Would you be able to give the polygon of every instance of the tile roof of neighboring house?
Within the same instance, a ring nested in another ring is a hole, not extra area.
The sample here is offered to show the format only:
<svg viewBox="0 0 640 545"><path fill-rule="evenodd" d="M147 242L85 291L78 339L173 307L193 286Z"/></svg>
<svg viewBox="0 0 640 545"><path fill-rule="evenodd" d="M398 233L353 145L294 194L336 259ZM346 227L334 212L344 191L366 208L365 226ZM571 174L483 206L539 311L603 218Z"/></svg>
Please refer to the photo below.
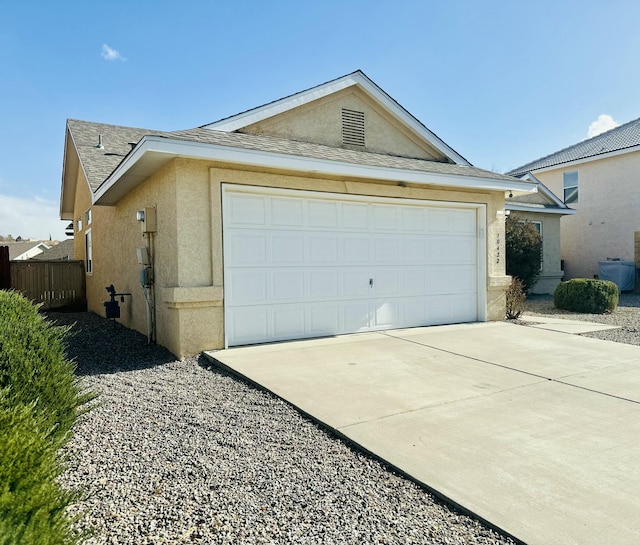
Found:
<svg viewBox="0 0 640 545"><path fill-rule="evenodd" d="M72 260L74 257L74 239L66 239L46 250L30 259L37 260Z"/></svg>
<svg viewBox="0 0 640 545"><path fill-rule="evenodd" d="M225 132L199 128L169 132L148 130L75 120L68 120L69 128L91 188L95 192L132 149L129 143L138 142L145 136L156 136L169 139L198 143L291 155L371 166L414 170L440 174L464 176L511 181L513 177L469 166L358 151L266 136L235 132ZM98 140L101 134L104 149L97 148Z"/></svg>
<svg viewBox="0 0 640 545"><path fill-rule="evenodd" d="M0 246L5 246L9 247L9 259L14 260L16 259L33 248L41 244L44 244L43 241L21 241L17 242L13 241L7 242L0 242Z"/></svg>
<svg viewBox="0 0 640 545"><path fill-rule="evenodd" d="M576 144L512 170L506 174L517 176L544 168L582 159L588 158L640 145L640 118L639 118Z"/></svg>

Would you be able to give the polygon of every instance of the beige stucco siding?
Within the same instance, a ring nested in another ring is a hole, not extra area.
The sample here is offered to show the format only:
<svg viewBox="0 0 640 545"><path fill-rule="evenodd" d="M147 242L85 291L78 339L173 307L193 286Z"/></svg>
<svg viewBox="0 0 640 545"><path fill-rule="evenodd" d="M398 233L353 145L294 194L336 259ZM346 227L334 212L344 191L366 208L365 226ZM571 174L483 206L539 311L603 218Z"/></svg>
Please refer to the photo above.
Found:
<svg viewBox="0 0 640 545"><path fill-rule="evenodd" d="M598 273L598 262L611 258L619 258L625 260L634 261L634 232L640 229L640 152L634 152L575 165L535 172L535 176L561 198L563 194L563 172L578 171L579 181L579 201L568 205L577 210L575 215L562 217L561 254L565 262L566 278L591 277Z"/></svg>
<svg viewBox="0 0 640 545"><path fill-rule="evenodd" d="M557 214L547 214L539 212L533 213L519 211L511 213L517 213L518 218L526 221L541 222L542 226L542 237L543 241L542 260L542 267L539 278L532 290L533 294L552 294L560 281L562 280L564 273L561 268L560 227L561 215Z"/></svg>
<svg viewBox="0 0 640 545"><path fill-rule="evenodd" d="M120 323L147 334L147 315L145 297L139 281L140 266L137 261L136 249L150 243L142 234L140 223L136 221L136 212L145 207L155 207L157 211L157 233L152 237L155 250L155 272L156 284L164 285L177 282L178 271L176 251L175 168L171 162L122 199L117 206L96 206L92 207L93 272L87 276L87 290L88 310L104 316L103 302L109 299L105 287L113 283L118 293L132 293L120 303L121 311ZM172 318L166 308L157 306L158 337L169 338L173 329L171 322ZM166 340L160 344L167 345Z"/></svg>
<svg viewBox="0 0 640 545"><path fill-rule="evenodd" d="M408 129L400 124L360 90L350 88L251 125L243 128L242 132L273 136L289 139L322 144L334 147L342 147L342 108L363 112L365 116L365 138L367 151L414 158L444 160L443 155L412 134Z"/></svg>
<svg viewBox="0 0 640 545"><path fill-rule="evenodd" d="M153 238L155 250L155 282L157 329L157 342L180 356L192 355L206 349L222 348L224 343L223 282L222 183L348 194L484 204L486 208L487 266L487 318L500 321L504 316L504 289L509 279L504 272L504 219L497 212L504 209L503 193L455 190L433 187L401 187L397 185L309 177L287 173L271 173L243 171L204 161L177 159L170 162L112 207L94 207L93 274L87 278L87 294L90 310L104 315L103 301L107 300L106 286L113 283L119 292L129 292L134 294L122 304L122 323L143 333L147 332L146 306L139 280L139 267L136 257L136 248L148 244L136 219L136 211L146 207L155 207L157 211L157 232ZM79 206L85 205L79 198Z"/></svg>

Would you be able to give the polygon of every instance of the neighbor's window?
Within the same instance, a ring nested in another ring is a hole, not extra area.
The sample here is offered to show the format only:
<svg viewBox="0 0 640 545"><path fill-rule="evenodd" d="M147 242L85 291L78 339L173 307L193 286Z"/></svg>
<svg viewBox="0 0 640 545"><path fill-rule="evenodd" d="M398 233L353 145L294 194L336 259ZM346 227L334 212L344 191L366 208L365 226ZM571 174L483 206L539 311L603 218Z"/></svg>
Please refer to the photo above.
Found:
<svg viewBox="0 0 640 545"><path fill-rule="evenodd" d="M91 209L88 209L85 213L85 223L87 226L91 224Z"/></svg>
<svg viewBox="0 0 640 545"><path fill-rule="evenodd" d="M88 274L92 273L92 240L91 231L92 230L88 229L85 235L85 269Z"/></svg>
<svg viewBox="0 0 640 545"><path fill-rule="evenodd" d="M578 171L571 171L563 173L563 182L564 200L565 204L573 203L578 201Z"/></svg>
<svg viewBox="0 0 640 545"><path fill-rule="evenodd" d="M78 232L82 231L83 224L82 223L82 219L80 218L78 218L76 223L77 231Z"/></svg>

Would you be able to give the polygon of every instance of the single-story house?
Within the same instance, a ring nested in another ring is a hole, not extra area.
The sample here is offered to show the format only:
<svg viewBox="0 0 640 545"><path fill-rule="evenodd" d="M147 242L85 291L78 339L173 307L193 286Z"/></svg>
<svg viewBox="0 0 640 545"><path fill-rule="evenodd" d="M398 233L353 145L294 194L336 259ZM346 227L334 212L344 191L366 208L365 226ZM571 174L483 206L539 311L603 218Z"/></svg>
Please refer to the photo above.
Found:
<svg viewBox="0 0 640 545"><path fill-rule="evenodd" d="M10 241L6 242L0 242L0 246L7 246L9 249L9 259L12 260L19 261L31 259L49 249L49 245L42 241Z"/></svg>
<svg viewBox="0 0 640 545"><path fill-rule="evenodd" d="M65 261L74 259L74 238L69 238L54 244L49 248L31 259L41 261L50 260L57 261Z"/></svg>
<svg viewBox="0 0 640 545"><path fill-rule="evenodd" d="M611 259L634 262L640 267L640 185L638 181L640 169L640 118L620 126L512 170L508 174L520 177L530 172L555 194L562 196L563 202L576 210L576 214L562 217L561 252L564 262L566 279L581 277L591 278L599 273L599 263Z"/></svg>
<svg viewBox="0 0 640 545"><path fill-rule="evenodd" d="M575 210L569 207L532 174L527 173L520 179L536 184L537 192L533 193L507 196L505 207L508 213L514 212L521 220L531 222L536 228L542 237L542 251L540 276L530 292L534 294L552 294L557 286L563 279L564 273L561 255L561 220L563 216L575 214Z"/></svg>
<svg viewBox="0 0 640 545"><path fill-rule="evenodd" d="M106 287L113 284L117 293L132 293L119 303L121 322L143 332L179 356L229 346L415 326L504 319L506 290L511 278L505 275L504 226L505 194L535 192L535 183L475 168L361 72L356 72L237 115L193 129L165 132L74 120L67 121L61 200L61 219L75 222L75 258L86 261L88 310L105 313Z"/></svg>

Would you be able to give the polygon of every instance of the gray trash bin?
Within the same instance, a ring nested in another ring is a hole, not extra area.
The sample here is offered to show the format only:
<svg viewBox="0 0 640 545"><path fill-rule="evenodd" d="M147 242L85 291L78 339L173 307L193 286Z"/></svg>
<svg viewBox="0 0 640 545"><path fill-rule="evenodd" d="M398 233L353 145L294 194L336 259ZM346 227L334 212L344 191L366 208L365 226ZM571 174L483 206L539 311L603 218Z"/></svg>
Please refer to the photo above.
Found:
<svg viewBox="0 0 640 545"><path fill-rule="evenodd" d="M608 280L612 281L617 285L620 292L634 290L635 286L635 270L636 272L635 262L631 261L621 261L609 260L599 262L599 272L598 277L603 280Z"/></svg>

